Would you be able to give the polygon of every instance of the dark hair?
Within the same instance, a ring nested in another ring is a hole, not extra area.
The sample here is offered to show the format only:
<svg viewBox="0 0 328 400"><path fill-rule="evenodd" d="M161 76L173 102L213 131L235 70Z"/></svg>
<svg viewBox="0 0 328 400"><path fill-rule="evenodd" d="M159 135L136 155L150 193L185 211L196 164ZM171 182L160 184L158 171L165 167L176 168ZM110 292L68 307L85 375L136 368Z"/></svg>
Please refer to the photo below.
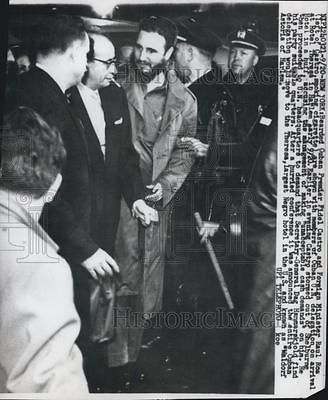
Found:
<svg viewBox="0 0 328 400"><path fill-rule="evenodd" d="M89 52L87 54L87 58L88 62L90 62L94 60L95 54L94 43L94 39L89 35L88 34L89 38Z"/></svg>
<svg viewBox="0 0 328 400"><path fill-rule="evenodd" d="M65 160L66 154L60 133L55 129L51 128L36 112L29 108L25 107L20 107L5 115L1 136L2 148L0 186L19 193L30 194L37 198L46 193L60 171Z"/></svg>
<svg viewBox="0 0 328 400"><path fill-rule="evenodd" d="M94 43L94 39L89 35L88 34L89 40L89 50L87 54L87 59L88 63L93 61L95 56ZM89 77L89 69L87 68L81 80L83 84L87 84L86 83Z"/></svg>
<svg viewBox="0 0 328 400"><path fill-rule="evenodd" d="M159 34L165 38L166 43L165 50L167 50L171 47L175 47L177 40L178 31L176 26L173 21L167 18L163 17L152 16L142 19L139 25L139 31L143 30L147 32L155 32Z"/></svg>
<svg viewBox="0 0 328 400"><path fill-rule="evenodd" d="M34 22L33 35L31 46L35 52L44 55L46 55L53 51L60 51L61 53L65 52L72 43L77 40L82 40L85 38L86 28L82 19L78 17L69 15L61 15L53 15L38 17L36 21Z"/></svg>

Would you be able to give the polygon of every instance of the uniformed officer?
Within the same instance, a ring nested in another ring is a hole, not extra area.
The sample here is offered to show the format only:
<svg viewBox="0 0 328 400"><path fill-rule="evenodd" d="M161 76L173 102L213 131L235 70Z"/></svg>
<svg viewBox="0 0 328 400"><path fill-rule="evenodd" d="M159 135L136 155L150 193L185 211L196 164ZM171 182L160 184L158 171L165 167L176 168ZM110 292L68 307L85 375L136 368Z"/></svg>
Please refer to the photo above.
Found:
<svg viewBox="0 0 328 400"><path fill-rule="evenodd" d="M265 54L265 44L252 26L233 32L228 36L229 48L228 65L229 71L220 84L221 88L217 93L217 98L212 109L208 130L208 148L205 166L202 172L204 187L201 200L194 208L199 209L204 222L200 231L201 241L207 240L208 236L213 236L212 241L233 301L237 313L247 311L247 305L252 291L256 260L248 255L247 228L247 215L253 191L248 187L253 175L254 169L266 136L276 121L277 86L273 80L259 68L261 56ZM188 281L185 286L189 285L194 296L199 293L197 303L198 309L209 311L227 306L219 286L218 280L207 254L200 248L194 248L188 269ZM231 363L231 357L240 338L238 329L223 330L216 331L216 337L219 342L224 343L225 350L219 356L220 362L228 366L226 374L234 382L238 382L241 372L237 365ZM198 284L198 290L193 289Z"/></svg>
<svg viewBox="0 0 328 400"><path fill-rule="evenodd" d="M197 98L198 110L198 117L197 138L206 143L207 129L211 113L211 107L216 102L220 88L221 72L213 61L214 56L217 48L221 46L221 40L215 33L205 27L198 21L194 18L181 17L176 22L179 33L174 58L176 71L181 79ZM200 148L198 149L197 155L205 155Z"/></svg>
<svg viewBox="0 0 328 400"><path fill-rule="evenodd" d="M240 288L245 286L246 282L235 265L243 265L247 257L246 228L245 216L247 212L248 196L252 195L246 190L252 174L253 167L267 130L271 123L276 117L276 105L277 85L262 70L257 67L261 57L265 52L265 42L255 31L254 25L234 31L228 36L229 48L228 64L229 70L227 74L219 84L216 100L212 108L208 129L209 148L207 152L206 162L202 172L203 189L201 198L196 203L195 209L200 211L204 224L200 232L201 242L219 232L213 242L216 246L218 258L227 264L227 280L233 285L232 292L236 305L242 304L246 289ZM211 274L212 267L208 269L204 267L208 259L206 254L202 256L200 251L195 251L192 258L189 266L190 276L195 269L194 278L190 278L199 284L203 281L206 294L210 292L208 288L216 279L215 274ZM195 140L192 145L197 155Z"/></svg>
<svg viewBox="0 0 328 400"><path fill-rule="evenodd" d="M187 137L183 138L186 147L192 147L197 157L197 161L193 167L191 172L177 194L172 221L172 251L178 261L178 267L174 267L175 278L178 284L186 281L186 275L190 276L188 268L195 240L195 233L193 212L195 203L200 203L203 190L201 175L208 149L207 136L207 130L211 115L211 109L216 102L221 88L221 72L213 61L214 54L221 43L220 38L213 32L199 22L196 18L188 17L180 17L175 21L178 29L178 40L174 56L174 63L177 74L185 85L197 97L197 133L195 138ZM170 288L174 278L170 277Z"/></svg>
<svg viewBox="0 0 328 400"><path fill-rule="evenodd" d="M264 138L266 129L270 124L275 115L275 105L277 97L277 87L274 81L267 75L267 71L256 67L260 59L264 54L266 49L265 42L255 31L254 25L231 33L228 37L229 45L228 67L229 71L223 79L221 92L213 109L208 131L210 146L208 151L205 176L213 183L215 195L209 194L211 198L208 214L204 217L218 220L226 218L226 230L232 227L234 235L240 233L241 223L235 215L243 212L242 205L246 188L250 178L255 160ZM203 239L213 232L205 227L201 232ZM243 252L242 248L234 249Z"/></svg>

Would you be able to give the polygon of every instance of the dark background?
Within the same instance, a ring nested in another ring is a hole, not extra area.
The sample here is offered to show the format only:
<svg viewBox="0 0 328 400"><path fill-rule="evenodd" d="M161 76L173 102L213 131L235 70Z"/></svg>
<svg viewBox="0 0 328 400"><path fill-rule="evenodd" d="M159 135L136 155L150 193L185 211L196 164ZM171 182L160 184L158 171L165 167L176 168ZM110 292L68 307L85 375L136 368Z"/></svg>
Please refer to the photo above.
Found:
<svg viewBox="0 0 328 400"><path fill-rule="evenodd" d="M155 15L159 15L166 16L173 19L182 16L191 16L196 18L207 27L211 29L219 35L223 41L231 30L237 29L241 26L251 22L255 22L261 35L268 44L268 47L276 51L277 47L278 33L278 7L277 3L251 3L243 4L239 3L189 4L175 4L171 3L161 4L140 4L136 3L129 5L123 5L115 7L110 19L123 22L111 25L109 18L106 26L106 19L101 19L90 6L82 5L40 5L10 6L9 26L10 32L22 39L28 40L33 31L33 22L37 14L44 14L56 12L79 15L84 17L93 18L92 23L101 27L103 31L110 32L115 44L119 44L123 38L129 37L133 38L137 29L137 24L140 19L146 16Z"/></svg>

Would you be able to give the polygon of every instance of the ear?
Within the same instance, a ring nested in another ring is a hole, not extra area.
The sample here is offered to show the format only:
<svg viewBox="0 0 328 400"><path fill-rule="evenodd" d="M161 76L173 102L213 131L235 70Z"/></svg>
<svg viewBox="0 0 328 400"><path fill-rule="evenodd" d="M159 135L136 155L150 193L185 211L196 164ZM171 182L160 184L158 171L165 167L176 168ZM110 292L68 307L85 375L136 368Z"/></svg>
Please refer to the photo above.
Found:
<svg viewBox="0 0 328 400"><path fill-rule="evenodd" d="M172 55L173 51L174 51L174 47L172 46L165 52L164 57L166 61L168 61Z"/></svg>
<svg viewBox="0 0 328 400"><path fill-rule="evenodd" d="M73 61L74 63L75 59L75 50L74 52L75 48L72 46L74 45L71 45L66 49L65 54L68 60Z"/></svg>
<svg viewBox="0 0 328 400"><path fill-rule="evenodd" d="M187 61L190 62L192 61L195 55L194 53L195 49L192 47L194 46L188 45L186 52L187 54Z"/></svg>
<svg viewBox="0 0 328 400"><path fill-rule="evenodd" d="M79 53L79 51L81 47L81 42L77 40L75 41L73 41L69 47L68 47L66 51L68 56L72 61L76 61L76 58Z"/></svg>
<svg viewBox="0 0 328 400"><path fill-rule="evenodd" d="M253 62L253 66L254 66L258 63L259 59L259 57L260 56L256 55L255 54Z"/></svg>

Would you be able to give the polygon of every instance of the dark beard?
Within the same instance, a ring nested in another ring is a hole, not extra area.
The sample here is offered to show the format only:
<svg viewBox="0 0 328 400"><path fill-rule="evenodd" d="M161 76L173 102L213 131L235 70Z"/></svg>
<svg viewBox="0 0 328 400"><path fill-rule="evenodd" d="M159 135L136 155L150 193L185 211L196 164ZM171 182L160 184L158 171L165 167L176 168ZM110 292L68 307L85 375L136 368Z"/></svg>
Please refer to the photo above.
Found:
<svg viewBox="0 0 328 400"><path fill-rule="evenodd" d="M132 67L135 71L135 74L137 83L147 84L149 83L157 76L162 72L166 72L168 63L167 61L163 61L152 68L149 72L145 73L141 71L138 65L138 63L135 59L134 55L132 55L131 60Z"/></svg>

